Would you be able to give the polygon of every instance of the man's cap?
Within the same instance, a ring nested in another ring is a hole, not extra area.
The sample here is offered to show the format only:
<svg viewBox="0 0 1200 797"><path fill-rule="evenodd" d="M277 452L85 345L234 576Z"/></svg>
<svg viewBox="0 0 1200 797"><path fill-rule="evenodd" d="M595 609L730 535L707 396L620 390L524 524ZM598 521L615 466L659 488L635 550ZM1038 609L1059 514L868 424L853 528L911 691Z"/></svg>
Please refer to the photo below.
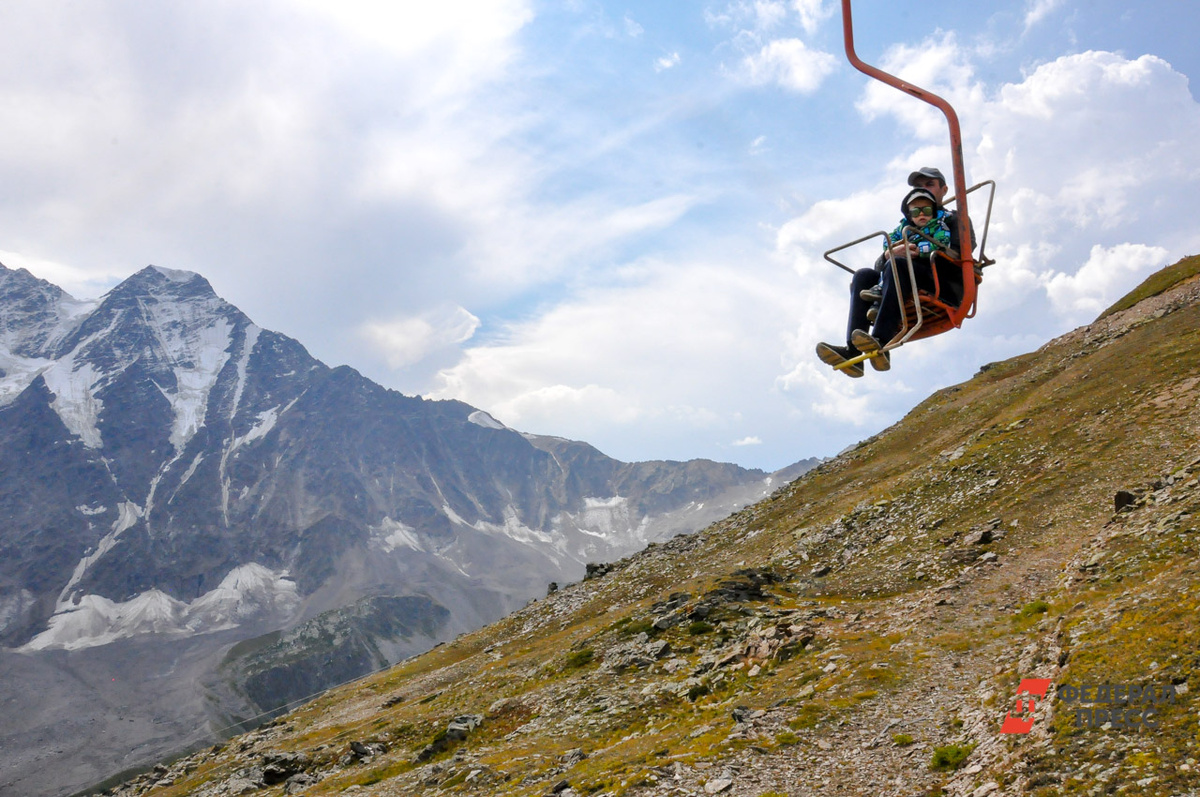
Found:
<svg viewBox="0 0 1200 797"><path fill-rule="evenodd" d="M908 184L914 187L916 179L923 177L934 178L946 185L946 180L942 172L938 168L925 166L911 173L908 178Z"/></svg>

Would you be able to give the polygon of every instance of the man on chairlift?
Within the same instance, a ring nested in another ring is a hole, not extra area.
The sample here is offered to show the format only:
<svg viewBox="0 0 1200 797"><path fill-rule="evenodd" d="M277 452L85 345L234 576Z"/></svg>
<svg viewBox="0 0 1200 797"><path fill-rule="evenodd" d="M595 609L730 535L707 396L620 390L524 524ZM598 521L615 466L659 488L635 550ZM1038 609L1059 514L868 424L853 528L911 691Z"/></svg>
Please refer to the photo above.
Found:
<svg viewBox="0 0 1200 797"><path fill-rule="evenodd" d="M851 280L851 296L846 347L821 342L816 347L817 356L824 362L835 367L862 354L876 352L888 344L900 327L900 304L896 293L887 250L872 267L858 270ZM926 166L911 173L907 183L914 188L902 205L904 216L897 230L910 226L920 229L930 225L949 230L949 248L957 249L957 223L954 213L943 210L942 204L949 187L940 169ZM905 241L902 235L893 232L891 250L902 270L906 270L908 259L903 250L910 247L915 275L920 288L932 289L932 267L929 242L920 239ZM890 352L881 352L869 360L876 370L887 370L890 366ZM851 377L862 377L864 372L862 362L838 368ZM910 205L929 211L929 215L912 219ZM871 321L875 321L874 336L869 332ZM907 285L902 285L904 296L908 294Z"/></svg>

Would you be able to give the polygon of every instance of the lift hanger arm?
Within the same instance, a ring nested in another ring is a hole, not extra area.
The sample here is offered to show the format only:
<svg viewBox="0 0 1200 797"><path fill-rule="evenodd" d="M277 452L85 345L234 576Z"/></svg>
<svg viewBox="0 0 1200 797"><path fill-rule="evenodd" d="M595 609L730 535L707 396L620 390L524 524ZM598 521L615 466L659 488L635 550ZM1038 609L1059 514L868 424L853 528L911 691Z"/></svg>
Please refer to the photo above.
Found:
<svg viewBox="0 0 1200 797"><path fill-rule="evenodd" d="M957 203L958 239L964 258L972 257L973 244L970 233L970 224L967 206L967 189L962 151L962 141L958 117L951 105L941 97L862 61L856 54L854 46L851 0L842 0L842 13L846 55L851 64L866 75L907 93L941 110L948 122L950 134L953 178Z"/></svg>

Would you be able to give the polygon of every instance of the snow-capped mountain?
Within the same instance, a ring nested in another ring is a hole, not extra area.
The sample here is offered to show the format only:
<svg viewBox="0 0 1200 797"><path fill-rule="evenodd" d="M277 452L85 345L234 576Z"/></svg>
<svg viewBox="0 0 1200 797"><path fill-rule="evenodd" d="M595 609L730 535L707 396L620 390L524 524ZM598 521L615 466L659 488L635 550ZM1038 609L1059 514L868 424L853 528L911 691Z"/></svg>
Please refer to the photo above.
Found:
<svg viewBox="0 0 1200 797"><path fill-rule="evenodd" d="M623 464L583 444L519 434L463 403L426 401L385 390L347 368L329 369L292 340L256 326L196 274L147 266L95 303L80 302L23 271L0 271L3 335L0 351L0 428L4 457L26 462L6 480L4 500L15 520L0 540L0 639L35 649L82 647L137 633L198 633L266 615L284 623L387 587L411 586L416 573L439 574L422 588L462 581L492 594L456 608L472 626L523 603L551 580L578 577L585 562L608 559L697 524L666 515L710 502L733 487L766 488L766 475L712 462Z"/></svg>
<svg viewBox="0 0 1200 797"><path fill-rule="evenodd" d="M261 328L223 299L197 274L147 266L96 301L81 302L27 272L0 267L0 632L0 645L32 657L64 650L74 657L124 639L158 647L211 636L212 657L242 638L292 626L366 598L420 594L446 610L437 632L387 649L407 654L494 619L544 593L549 581L578 580L586 563L612 560L654 541L697 529L773 489L770 475L710 461L621 463L583 443L518 433L462 402L423 400L379 387L348 367L329 368L292 339Z"/></svg>

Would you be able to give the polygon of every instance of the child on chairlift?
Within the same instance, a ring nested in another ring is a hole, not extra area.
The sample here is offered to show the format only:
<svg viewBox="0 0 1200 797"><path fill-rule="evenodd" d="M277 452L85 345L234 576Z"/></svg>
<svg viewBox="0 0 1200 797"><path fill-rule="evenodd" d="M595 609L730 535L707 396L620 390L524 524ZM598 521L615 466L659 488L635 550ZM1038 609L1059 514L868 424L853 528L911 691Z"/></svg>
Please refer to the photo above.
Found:
<svg viewBox="0 0 1200 797"><path fill-rule="evenodd" d="M951 232L946 219L947 214L931 191L919 188L906 195L902 203L903 218L891 234L885 251L890 250L900 266L906 262L905 249L910 250L913 257L929 257L936 246L943 249L950 246ZM868 320L874 321L878 313L878 305L882 297L882 271L880 271L880 281L875 285L859 293L863 299L874 303L868 313ZM883 268L891 268L888 259L883 259Z"/></svg>

